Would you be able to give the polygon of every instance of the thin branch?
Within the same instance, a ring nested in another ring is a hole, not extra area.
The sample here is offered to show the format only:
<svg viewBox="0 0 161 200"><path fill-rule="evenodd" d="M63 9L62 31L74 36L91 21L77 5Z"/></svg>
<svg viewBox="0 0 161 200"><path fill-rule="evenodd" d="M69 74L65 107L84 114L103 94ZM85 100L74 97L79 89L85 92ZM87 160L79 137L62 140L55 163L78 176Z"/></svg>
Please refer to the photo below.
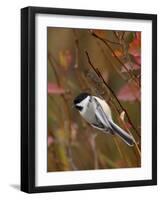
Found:
<svg viewBox="0 0 161 200"><path fill-rule="evenodd" d="M102 41L108 48L112 53L118 62L122 65L125 70L129 75L132 80L134 80L134 81L139 88L140 88L138 81L137 81L135 76L129 71L131 70L128 70L128 69L124 63L120 60L116 54L108 43L108 42L103 39L96 34L94 33L92 33L92 37L93 36Z"/></svg>
<svg viewBox="0 0 161 200"><path fill-rule="evenodd" d="M114 34L117 39L120 40L118 36L116 31L114 31Z"/></svg>
<svg viewBox="0 0 161 200"><path fill-rule="evenodd" d="M62 97L64 108L65 114L66 112L66 116L68 123L68 141L67 152L69 161L72 168L73 169L75 170L77 168L74 163L73 160L72 156L71 143L71 118L70 111L66 98L64 94L59 95ZM59 66L55 58L49 53L48 56L50 62L53 70L55 74L56 81L59 87L60 85L61 87L61 82L60 82L58 74L55 68L55 63L59 68Z"/></svg>
<svg viewBox="0 0 161 200"><path fill-rule="evenodd" d="M133 136L126 123L122 118L121 120L120 114L118 110L114 104L114 103L111 102L112 107L115 109L118 115L118 120L120 123L131 136L133 137ZM141 157L141 153L139 148L138 145L138 144L134 138L134 144L135 142L136 149L140 157Z"/></svg>
<svg viewBox="0 0 161 200"><path fill-rule="evenodd" d="M124 39L125 31L122 33L121 40L123 40Z"/></svg>
<svg viewBox="0 0 161 200"><path fill-rule="evenodd" d="M72 169L74 170L78 170L78 169L75 164L73 160L73 155L71 147L71 145L69 145L68 148L68 158Z"/></svg>
<svg viewBox="0 0 161 200"><path fill-rule="evenodd" d="M112 41L106 38L100 37L99 35L99 37L108 42L115 45L120 45L118 46L122 45L118 42ZM96 33L92 30L87 32L90 32L88 33L94 34Z"/></svg>
<svg viewBox="0 0 161 200"><path fill-rule="evenodd" d="M56 81L59 87L60 85L60 83L57 72L54 66L54 63L58 64L57 63L56 61L50 53L48 53L48 58L52 68L54 72Z"/></svg>
<svg viewBox="0 0 161 200"><path fill-rule="evenodd" d="M128 80L123 74L122 72L121 74L121 72L111 61L108 57L106 53L102 47L101 46L99 42L101 41L96 41L96 42L105 58L116 71L120 76L122 79L126 81L128 85L131 89L131 91L136 99L138 101L139 101L138 96L137 96L135 91L134 90L134 86L132 86L130 82ZM138 76L137 78L139 79ZM139 84L140 86L140 81ZM136 88L136 85L135 86Z"/></svg>
<svg viewBox="0 0 161 200"><path fill-rule="evenodd" d="M123 75L125 74L121 73L121 71L110 61L112 60L108 58L110 57L108 57L106 52L105 51L101 46L99 42L101 41L98 41L96 42L100 49L105 58L116 71L120 76L123 80L127 81L127 78Z"/></svg>
<svg viewBox="0 0 161 200"><path fill-rule="evenodd" d="M121 44L110 40L105 38L101 38L108 42L115 45L119 45L120 47Z"/></svg>
<svg viewBox="0 0 161 200"><path fill-rule="evenodd" d="M133 136L130 131L129 128L127 131L127 126L125 122L124 123L120 116L120 112L119 111L115 105L111 100L109 103L111 107L115 110L118 116L117 118L120 124L121 125L122 125L129 134L133 137ZM140 157L140 148L139 150L137 145L136 147L136 150L134 147L133 151L134 149L134 153L136 157L138 165L139 165L140 161L140 159L138 163L138 156L137 156L139 153L139 159ZM134 139L135 143L136 146L137 144L135 140ZM126 160L128 164L127 158ZM126 155L125 157L126 158Z"/></svg>
<svg viewBox="0 0 161 200"><path fill-rule="evenodd" d="M113 137L114 138L114 142L119 153L121 158L122 158L123 162L124 160L127 165L128 163L124 154L122 151L122 149L121 149L117 140L117 138L115 134Z"/></svg>
<svg viewBox="0 0 161 200"><path fill-rule="evenodd" d="M80 51L80 46L76 30L74 28L73 30L74 39L75 49L75 54L76 58L75 60L75 64L74 73L75 71L76 78L80 87L83 91L88 90L89 90L90 87L89 86L86 79L84 77L84 72L82 72L82 70L80 66L84 65L83 64L82 60L80 59L80 55L81 49Z"/></svg>
<svg viewBox="0 0 161 200"><path fill-rule="evenodd" d="M90 142L93 153L94 165L94 169L98 169L99 168L98 161L98 157L97 153L96 144L95 137L96 139L97 134L91 134L90 137Z"/></svg>
<svg viewBox="0 0 161 200"><path fill-rule="evenodd" d="M114 92L111 88L106 82L99 71L98 68L95 68L90 59L89 55L87 51L85 51L88 61L88 62L92 68L98 76L99 77L100 77L105 86L106 86L111 93L112 95L115 99L121 108L125 113L128 120L132 127L135 131L138 136L139 138L140 136L137 130L133 124L129 116L127 111L126 110L122 105L118 99Z"/></svg>

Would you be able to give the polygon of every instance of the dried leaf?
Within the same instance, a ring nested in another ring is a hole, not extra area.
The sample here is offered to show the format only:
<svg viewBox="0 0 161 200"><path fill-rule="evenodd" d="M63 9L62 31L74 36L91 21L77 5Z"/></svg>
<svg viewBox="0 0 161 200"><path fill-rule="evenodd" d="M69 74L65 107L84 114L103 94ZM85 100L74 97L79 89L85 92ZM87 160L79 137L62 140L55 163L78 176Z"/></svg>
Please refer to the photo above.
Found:
<svg viewBox="0 0 161 200"><path fill-rule="evenodd" d="M112 53L112 55L114 57L115 55L120 58L120 57L123 57L124 56L123 51L121 49L117 49L114 51L114 53ZM114 54L116 54L114 55Z"/></svg>
<svg viewBox="0 0 161 200"><path fill-rule="evenodd" d="M127 122L125 122L125 111L122 111L120 115L121 120L125 123L128 129L132 128L131 124Z"/></svg>
<svg viewBox="0 0 161 200"><path fill-rule="evenodd" d="M125 117L125 111L122 111L120 115L121 120L124 121Z"/></svg>
<svg viewBox="0 0 161 200"><path fill-rule="evenodd" d="M48 83L48 93L51 94L64 94L65 92L65 90L56 84L52 83Z"/></svg>
<svg viewBox="0 0 161 200"><path fill-rule="evenodd" d="M93 31L93 29L89 31L92 33L94 33L98 36L102 38L105 38L107 33L107 31L98 29L94 29Z"/></svg>

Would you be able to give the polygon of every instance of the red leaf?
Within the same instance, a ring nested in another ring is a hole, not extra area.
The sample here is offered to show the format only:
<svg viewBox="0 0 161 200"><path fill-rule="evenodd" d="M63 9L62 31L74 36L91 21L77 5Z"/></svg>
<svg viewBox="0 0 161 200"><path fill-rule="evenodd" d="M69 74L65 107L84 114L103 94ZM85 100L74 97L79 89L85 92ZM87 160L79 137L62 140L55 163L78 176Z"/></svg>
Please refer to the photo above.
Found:
<svg viewBox="0 0 161 200"><path fill-rule="evenodd" d="M53 83L48 83L48 93L51 94L64 94L65 92L65 90L59 86Z"/></svg>
<svg viewBox="0 0 161 200"><path fill-rule="evenodd" d="M121 88L117 94L118 99L124 101L135 101L136 99L140 100L140 94L141 96L140 91L140 90L133 85L132 84L128 85L130 84L127 84L125 85Z"/></svg>
<svg viewBox="0 0 161 200"><path fill-rule="evenodd" d="M141 52L140 54L140 49L133 47L135 48L131 47L128 49L129 54L130 54L135 57L138 56L140 56Z"/></svg>
<svg viewBox="0 0 161 200"><path fill-rule="evenodd" d="M133 56L134 62L139 65L141 65L141 56Z"/></svg>
<svg viewBox="0 0 161 200"><path fill-rule="evenodd" d="M135 37L131 43L129 44L128 53L132 55L134 60L134 62L137 62L135 63L141 65L141 51L140 53L141 45L141 32L136 32Z"/></svg>
<svg viewBox="0 0 161 200"><path fill-rule="evenodd" d="M129 45L131 48L140 48L141 46L141 32L136 32L135 36L133 40Z"/></svg>

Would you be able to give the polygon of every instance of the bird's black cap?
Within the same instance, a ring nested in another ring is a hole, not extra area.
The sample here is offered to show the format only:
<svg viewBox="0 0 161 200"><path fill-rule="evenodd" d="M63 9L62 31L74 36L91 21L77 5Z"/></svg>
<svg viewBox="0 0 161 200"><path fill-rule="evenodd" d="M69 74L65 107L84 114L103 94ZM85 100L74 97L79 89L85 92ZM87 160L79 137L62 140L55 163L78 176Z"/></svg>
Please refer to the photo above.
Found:
<svg viewBox="0 0 161 200"><path fill-rule="evenodd" d="M80 94L75 98L73 102L74 102L75 105L79 103L83 100L88 96L90 96L90 94L88 93L82 93Z"/></svg>

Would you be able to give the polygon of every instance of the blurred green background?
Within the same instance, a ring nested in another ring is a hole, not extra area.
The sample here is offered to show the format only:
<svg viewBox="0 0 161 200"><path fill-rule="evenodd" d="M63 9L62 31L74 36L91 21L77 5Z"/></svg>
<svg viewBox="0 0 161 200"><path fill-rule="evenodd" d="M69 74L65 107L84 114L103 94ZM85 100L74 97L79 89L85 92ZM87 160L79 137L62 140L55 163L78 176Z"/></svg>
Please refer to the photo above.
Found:
<svg viewBox="0 0 161 200"><path fill-rule="evenodd" d="M75 29L69 28L58 28L48 27L47 31L48 49L47 53L48 59L47 67L48 73L48 155L47 165L48 167L48 172L55 171L81 170L122 168L137 167L141 167L141 138L140 115L141 99L140 95L141 87L141 33L139 32L100 30ZM117 137L109 134L105 134L100 131L93 128L84 121L78 112L73 106L73 100L80 92L87 92L105 99L109 104L111 108L114 121L135 138L136 144L132 147L130 147ZM92 65L99 72L98 74L92 69ZM103 82L107 82L108 88ZM100 72L102 77L98 76Z"/></svg>

